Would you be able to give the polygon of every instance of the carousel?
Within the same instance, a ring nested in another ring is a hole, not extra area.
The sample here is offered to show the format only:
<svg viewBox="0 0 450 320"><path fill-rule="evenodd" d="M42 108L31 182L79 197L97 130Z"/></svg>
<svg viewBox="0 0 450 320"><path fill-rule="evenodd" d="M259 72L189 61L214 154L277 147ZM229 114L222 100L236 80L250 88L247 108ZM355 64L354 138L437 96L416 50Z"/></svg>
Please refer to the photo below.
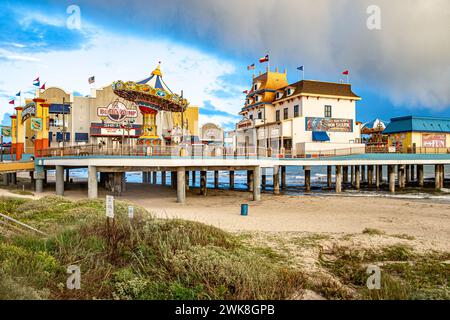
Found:
<svg viewBox="0 0 450 320"><path fill-rule="evenodd" d="M173 93L164 82L159 63L155 70L151 73L150 77L138 82L128 81L129 82L117 81L112 84L112 89L116 95L128 101L135 103L138 107L143 116L143 125L142 134L138 139L138 144L143 145L161 145L161 138L157 135L156 116L160 111L171 112L184 112L190 103L180 95Z"/></svg>
<svg viewBox="0 0 450 320"><path fill-rule="evenodd" d="M361 134L365 135L365 142L367 146L377 150L386 150L388 143L387 135L383 135L383 131L385 130L387 124L388 123L378 118L364 124L361 129Z"/></svg>

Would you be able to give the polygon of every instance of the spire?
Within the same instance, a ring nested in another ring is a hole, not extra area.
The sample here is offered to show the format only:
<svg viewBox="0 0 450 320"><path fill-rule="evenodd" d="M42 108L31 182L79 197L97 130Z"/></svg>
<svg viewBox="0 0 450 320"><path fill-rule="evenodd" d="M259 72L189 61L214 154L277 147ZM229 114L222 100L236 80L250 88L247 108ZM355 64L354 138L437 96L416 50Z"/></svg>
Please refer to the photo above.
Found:
<svg viewBox="0 0 450 320"><path fill-rule="evenodd" d="M162 71L161 73L160 67L161 61L159 61L158 64L158 66L153 70L151 74L154 75L156 75L162 77Z"/></svg>

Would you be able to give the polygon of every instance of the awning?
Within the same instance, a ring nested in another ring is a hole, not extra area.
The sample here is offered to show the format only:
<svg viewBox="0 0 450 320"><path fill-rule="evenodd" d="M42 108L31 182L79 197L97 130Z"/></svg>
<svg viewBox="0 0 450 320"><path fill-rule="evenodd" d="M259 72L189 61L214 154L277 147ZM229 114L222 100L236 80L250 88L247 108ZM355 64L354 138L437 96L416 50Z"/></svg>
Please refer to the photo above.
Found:
<svg viewBox="0 0 450 320"><path fill-rule="evenodd" d="M313 141L330 141L330 139L327 133L328 132L320 131L313 131L312 134Z"/></svg>

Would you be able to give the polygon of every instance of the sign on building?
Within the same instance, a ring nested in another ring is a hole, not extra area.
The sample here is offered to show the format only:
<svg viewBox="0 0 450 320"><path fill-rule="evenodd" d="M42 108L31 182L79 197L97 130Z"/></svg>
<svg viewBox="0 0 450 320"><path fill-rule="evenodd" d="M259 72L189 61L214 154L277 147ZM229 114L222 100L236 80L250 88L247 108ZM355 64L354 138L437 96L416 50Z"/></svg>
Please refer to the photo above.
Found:
<svg viewBox="0 0 450 320"><path fill-rule="evenodd" d="M29 118L36 115L36 105L32 102L30 103L28 103L23 110L21 116L21 122L23 123Z"/></svg>
<svg viewBox="0 0 450 320"><path fill-rule="evenodd" d="M424 147L437 148L445 148L446 146L446 134L422 133L422 146Z"/></svg>
<svg viewBox="0 0 450 320"><path fill-rule="evenodd" d="M109 218L114 218L114 197L110 195L107 195L106 198L106 216Z"/></svg>
<svg viewBox="0 0 450 320"><path fill-rule="evenodd" d="M340 119L330 118L310 117L305 118L306 123L305 125L307 131L316 131L337 132L353 132L353 119Z"/></svg>
<svg viewBox="0 0 450 320"><path fill-rule="evenodd" d="M124 120L126 118L136 118L138 115L138 111L135 109L129 109L121 102L116 100L108 105L107 107L101 107L97 108L97 116L102 117L106 117L115 122L120 122Z"/></svg>
<svg viewBox="0 0 450 320"><path fill-rule="evenodd" d="M31 119L30 126L31 130L42 131L43 127L43 120L42 118L32 117Z"/></svg>
<svg viewBox="0 0 450 320"><path fill-rule="evenodd" d="M11 127L3 126L1 128L1 135L5 137L10 137L11 135Z"/></svg>

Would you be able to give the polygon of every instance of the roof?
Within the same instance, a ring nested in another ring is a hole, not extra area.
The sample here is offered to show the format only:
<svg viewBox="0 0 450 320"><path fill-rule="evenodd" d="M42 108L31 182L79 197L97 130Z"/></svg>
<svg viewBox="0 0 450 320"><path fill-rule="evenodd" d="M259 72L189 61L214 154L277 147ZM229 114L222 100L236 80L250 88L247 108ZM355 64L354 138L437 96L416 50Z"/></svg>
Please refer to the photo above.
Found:
<svg viewBox="0 0 450 320"><path fill-rule="evenodd" d="M172 93L172 92L165 83L162 78L162 73L160 69L160 65L158 63L158 66L152 71L151 76L143 80L136 82L139 84L146 84L156 89L162 89L168 92Z"/></svg>
<svg viewBox="0 0 450 320"><path fill-rule="evenodd" d="M380 119L378 118L375 119L369 122L363 124L362 128L372 129L376 129L380 128L384 130L386 127L388 122Z"/></svg>
<svg viewBox="0 0 450 320"><path fill-rule="evenodd" d="M404 117L392 118L391 121L386 128L383 133L387 134L407 132L431 132L446 133L450 133L450 118L419 117L411 116L406 116Z"/></svg>
<svg viewBox="0 0 450 320"><path fill-rule="evenodd" d="M281 89L293 88L294 90L290 97L301 94L312 95L328 96L345 97L352 98L356 100L360 100L361 98L353 92L352 92L350 84L343 83L327 82L318 81L310 80L301 80L301 81L288 85ZM286 98L284 94L279 100Z"/></svg>

